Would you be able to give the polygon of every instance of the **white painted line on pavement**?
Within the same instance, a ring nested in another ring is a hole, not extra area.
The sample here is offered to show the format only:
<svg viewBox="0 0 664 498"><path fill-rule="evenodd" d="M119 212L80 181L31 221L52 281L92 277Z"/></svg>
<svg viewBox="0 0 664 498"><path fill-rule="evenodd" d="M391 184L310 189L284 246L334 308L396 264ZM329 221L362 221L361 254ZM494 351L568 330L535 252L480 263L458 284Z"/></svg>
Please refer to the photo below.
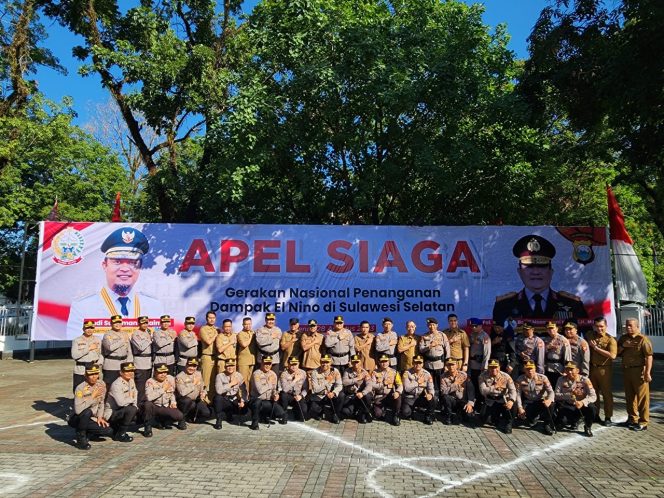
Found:
<svg viewBox="0 0 664 498"><path fill-rule="evenodd" d="M10 473L0 472L0 482L2 483L2 487L0 487L0 494L7 494L15 492L24 486L31 479L27 476L22 474L14 473ZM9 484L5 484L6 482L13 480L14 482Z"/></svg>
<svg viewBox="0 0 664 498"><path fill-rule="evenodd" d="M411 465L404 461L404 458L392 457L376 451L366 448L354 443L345 440L339 437L321 430L311 427L299 422L294 422L291 424L313 433L327 440L331 439L339 443L365 453L375 458L385 460L387 465L396 465L407 468L425 475L433 479L447 483L458 482L430 472L425 469L421 469Z"/></svg>
<svg viewBox="0 0 664 498"><path fill-rule="evenodd" d="M397 466L409 469L422 474L434 480L442 482L443 486L434 492L419 498L429 498L467 484L508 470L525 462L542 457L573 444L578 445L591 442L595 439L579 435L572 435L550 445L527 453L513 460L501 464L491 465L459 457L442 456L436 457L415 457L409 458L389 456L385 454L345 440L339 437L319 429L314 428L302 423L295 422L289 424L312 433L326 440L332 440L384 461L377 467L371 470L367 476L367 483L370 488L383 498L392 498L391 494L380 486L376 480L376 475L379 470L392 466ZM411 464L417 461L429 461L460 462L486 469L475 473L461 479L453 479L447 476L437 474ZM594 430L595 434L602 432L607 428L601 427Z"/></svg>
<svg viewBox="0 0 664 498"><path fill-rule="evenodd" d="M33 426L40 425L45 425L51 423L58 422L62 422L62 419L53 419L51 420L42 421L24 424L10 425L11 426L0 427L0 431L5 430L7 430L17 428Z"/></svg>

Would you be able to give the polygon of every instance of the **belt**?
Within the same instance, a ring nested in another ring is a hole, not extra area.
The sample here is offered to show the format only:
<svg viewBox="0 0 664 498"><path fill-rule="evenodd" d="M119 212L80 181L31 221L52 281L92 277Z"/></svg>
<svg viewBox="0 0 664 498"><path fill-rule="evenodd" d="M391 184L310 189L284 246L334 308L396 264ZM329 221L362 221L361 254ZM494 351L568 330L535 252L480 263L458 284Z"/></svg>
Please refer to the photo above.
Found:
<svg viewBox="0 0 664 498"><path fill-rule="evenodd" d="M642 368L645 366L643 365L635 365L633 366L623 366L624 369L638 368Z"/></svg>
<svg viewBox="0 0 664 498"><path fill-rule="evenodd" d="M275 355L277 352L278 354L279 349L277 349L271 352L268 352L260 348L258 348L260 353L263 355L270 356Z"/></svg>
<svg viewBox="0 0 664 498"><path fill-rule="evenodd" d="M174 353L172 352L170 353L155 353L155 356L159 356L164 357L173 356Z"/></svg>
<svg viewBox="0 0 664 498"><path fill-rule="evenodd" d="M350 354L350 350L349 352L343 353L335 353L329 352L330 355L339 358L344 357L349 355Z"/></svg>
<svg viewBox="0 0 664 498"><path fill-rule="evenodd" d="M123 356L106 356L106 359L117 360L126 360L127 356L127 355Z"/></svg>
<svg viewBox="0 0 664 498"><path fill-rule="evenodd" d="M152 357L152 354L134 354L134 357Z"/></svg>
<svg viewBox="0 0 664 498"><path fill-rule="evenodd" d="M452 360L457 361L463 361L463 358L451 358Z"/></svg>
<svg viewBox="0 0 664 498"><path fill-rule="evenodd" d="M212 353L202 353L202 356L209 356L211 357L215 355Z"/></svg>
<svg viewBox="0 0 664 498"><path fill-rule="evenodd" d="M76 366L85 366L89 363L88 362L84 362L76 361Z"/></svg>
<svg viewBox="0 0 664 498"><path fill-rule="evenodd" d="M425 357L427 361L436 361L443 360L443 356L445 355L434 356L430 356L428 355Z"/></svg>

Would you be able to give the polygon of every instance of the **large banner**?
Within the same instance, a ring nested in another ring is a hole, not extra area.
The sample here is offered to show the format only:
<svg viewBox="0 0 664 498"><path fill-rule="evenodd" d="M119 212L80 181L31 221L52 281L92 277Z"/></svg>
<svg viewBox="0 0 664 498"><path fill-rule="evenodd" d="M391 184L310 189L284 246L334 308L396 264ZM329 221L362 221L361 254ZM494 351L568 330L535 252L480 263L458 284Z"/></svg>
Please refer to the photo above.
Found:
<svg viewBox="0 0 664 498"><path fill-rule="evenodd" d="M80 335L84 319L94 320L101 332L110 326L109 316L123 314L125 328L134 327L138 316L147 315L156 326L162 314L171 314L179 331L185 316L196 316L198 326L205 323L205 312L212 309L220 320L230 318L238 331L243 317L250 316L260 326L267 312L277 313L277 325L287 329L288 319L298 317L301 324L314 317L321 325L330 324L339 314L350 327L366 320L375 325L388 315L397 331L404 332L406 321L413 320L422 334L426 331L426 317L436 317L444 329L448 314L455 313L463 325L471 317L483 318L488 329L492 323L515 326L527 318L542 326L548 318L561 322L574 318L582 328L589 326L593 317L606 315L610 331L615 334L614 302L609 253L605 228L485 226L445 227L260 225L231 225L43 222L41 227L36 290L36 311L32 331L33 340L68 340Z"/></svg>

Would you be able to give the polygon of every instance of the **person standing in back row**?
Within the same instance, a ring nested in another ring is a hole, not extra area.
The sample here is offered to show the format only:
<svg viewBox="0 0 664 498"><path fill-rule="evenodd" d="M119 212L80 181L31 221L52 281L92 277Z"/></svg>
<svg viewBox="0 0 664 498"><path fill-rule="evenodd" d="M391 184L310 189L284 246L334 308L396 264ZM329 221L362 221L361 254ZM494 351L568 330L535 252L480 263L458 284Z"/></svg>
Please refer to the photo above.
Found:
<svg viewBox="0 0 664 498"><path fill-rule="evenodd" d="M652 380L651 372L653 360L653 349L650 340L641 334L638 319L627 319L625 325L626 333L618 340L618 354L623 360L623 376L628 417L627 424L633 431L647 431L649 420L649 385Z"/></svg>
<svg viewBox="0 0 664 498"><path fill-rule="evenodd" d="M355 343L353 335L351 331L344 327L344 321L342 316L334 316L334 328L326 333L324 343L328 353L332 359L332 366L339 371L342 376L350 361L350 356L355 354Z"/></svg>

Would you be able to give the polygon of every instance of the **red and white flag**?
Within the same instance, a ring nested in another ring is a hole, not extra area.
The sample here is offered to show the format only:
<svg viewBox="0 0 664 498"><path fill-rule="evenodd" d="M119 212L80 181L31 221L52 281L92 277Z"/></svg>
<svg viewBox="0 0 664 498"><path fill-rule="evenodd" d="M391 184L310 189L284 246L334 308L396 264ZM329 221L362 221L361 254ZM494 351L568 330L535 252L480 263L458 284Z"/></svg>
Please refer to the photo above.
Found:
<svg viewBox="0 0 664 498"><path fill-rule="evenodd" d="M121 198L121 193L117 192L115 200L115 203L111 219L111 222L120 222L122 221L121 212L121 206L120 202Z"/></svg>
<svg viewBox="0 0 664 498"><path fill-rule="evenodd" d="M619 301L631 301L641 303L647 303L647 284L639 261L633 247L633 242L625 227L624 217L610 186L607 185L608 208L611 245L614 258L617 293Z"/></svg>

